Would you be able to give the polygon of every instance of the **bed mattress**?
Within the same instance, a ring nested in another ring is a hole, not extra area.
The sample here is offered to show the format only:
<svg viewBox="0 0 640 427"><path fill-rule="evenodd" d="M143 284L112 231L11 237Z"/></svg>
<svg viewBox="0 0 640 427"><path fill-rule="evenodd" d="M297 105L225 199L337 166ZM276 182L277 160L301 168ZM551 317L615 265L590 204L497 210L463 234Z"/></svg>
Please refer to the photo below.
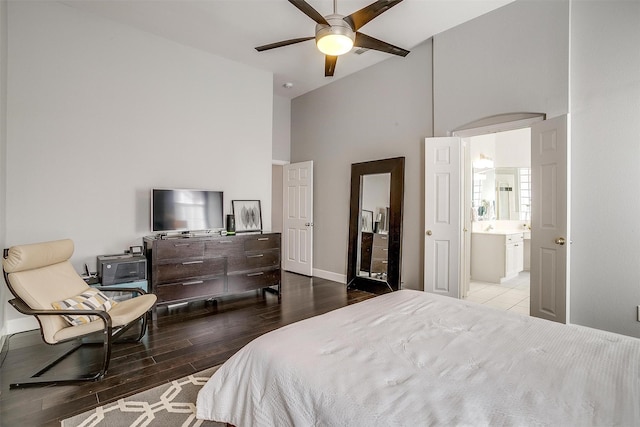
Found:
<svg viewBox="0 0 640 427"><path fill-rule="evenodd" d="M197 418L229 423L236 426L369 426L464 425L638 425L640 421L640 340L633 338L573 325L564 325L418 291L402 290L374 298L286 326L257 338L228 360L202 388L197 399Z"/></svg>

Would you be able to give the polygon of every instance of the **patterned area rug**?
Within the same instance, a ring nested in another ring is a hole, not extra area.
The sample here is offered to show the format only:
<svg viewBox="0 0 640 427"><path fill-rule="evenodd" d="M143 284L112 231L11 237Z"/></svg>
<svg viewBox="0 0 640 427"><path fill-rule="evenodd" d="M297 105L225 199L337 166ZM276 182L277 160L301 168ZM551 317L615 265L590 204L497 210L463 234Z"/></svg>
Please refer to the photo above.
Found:
<svg viewBox="0 0 640 427"><path fill-rule="evenodd" d="M97 408L62 421L62 427L88 427L92 426L101 427L139 427L148 426L153 427L180 426L225 427L226 424L199 420L195 418L195 404L198 391L218 368L217 366L154 388Z"/></svg>

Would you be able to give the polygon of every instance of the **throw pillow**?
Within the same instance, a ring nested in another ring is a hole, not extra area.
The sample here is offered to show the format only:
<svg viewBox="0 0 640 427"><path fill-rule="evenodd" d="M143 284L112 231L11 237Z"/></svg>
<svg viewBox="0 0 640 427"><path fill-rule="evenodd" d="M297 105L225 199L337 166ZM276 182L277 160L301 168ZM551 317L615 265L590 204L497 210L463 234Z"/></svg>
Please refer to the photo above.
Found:
<svg viewBox="0 0 640 427"><path fill-rule="evenodd" d="M118 303L109 298L103 293L95 289L89 289L78 295L61 301L52 303L53 308L57 310L99 310L108 311ZM74 315L63 314L62 317L72 326L89 323L99 318L98 316L82 314Z"/></svg>

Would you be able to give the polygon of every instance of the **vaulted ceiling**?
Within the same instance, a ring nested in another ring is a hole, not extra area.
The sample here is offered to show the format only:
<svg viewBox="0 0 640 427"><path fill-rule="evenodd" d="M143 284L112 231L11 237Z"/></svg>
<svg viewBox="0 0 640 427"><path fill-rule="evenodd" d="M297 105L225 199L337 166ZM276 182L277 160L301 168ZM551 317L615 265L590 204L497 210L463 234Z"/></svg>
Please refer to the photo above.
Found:
<svg viewBox="0 0 640 427"><path fill-rule="evenodd" d="M315 22L286 0L64 0L63 4L153 33L161 37L245 64L274 72L274 94L290 99L387 59L399 57L371 50L358 54L356 49L339 57L334 77L324 77L324 55L317 50L313 40L263 52L257 52L254 47L292 38L315 36ZM368 35L408 50L439 33L509 3L514 0L405 0L366 24L360 31ZM337 0L337 13L348 15L370 4L375 0ZM333 13L333 0L307 0L323 17ZM284 87L284 83L293 83L290 89Z"/></svg>

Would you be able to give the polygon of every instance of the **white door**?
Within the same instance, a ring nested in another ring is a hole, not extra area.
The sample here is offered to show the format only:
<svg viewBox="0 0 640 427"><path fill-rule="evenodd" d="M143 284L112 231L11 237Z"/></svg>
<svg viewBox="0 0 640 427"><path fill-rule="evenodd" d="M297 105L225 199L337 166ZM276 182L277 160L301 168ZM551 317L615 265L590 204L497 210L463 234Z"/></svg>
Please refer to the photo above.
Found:
<svg viewBox="0 0 640 427"><path fill-rule="evenodd" d="M463 158L463 153L461 149L461 139L457 137L425 138L425 230L424 291L450 296L456 298L460 298L460 262L462 221L461 214L461 198L462 188L461 177Z"/></svg>
<svg viewBox="0 0 640 427"><path fill-rule="evenodd" d="M531 128L532 154L531 158L532 168L531 172L532 184L532 209L531 213L532 229L531 240L530 315L566 324L568 313L567 282L568 274L567 264L569 247L568 212L569 189L568 180L568 115L556 118L536 123Z"/></svg>
<svg viewBox="0 0 640 427"><path fill-rule="evenodd" d="M284 215L283 222L283 269L289 271L305 275L312 276L313 242L313 161L303 162L283 166L283 211Z"/></svg>

